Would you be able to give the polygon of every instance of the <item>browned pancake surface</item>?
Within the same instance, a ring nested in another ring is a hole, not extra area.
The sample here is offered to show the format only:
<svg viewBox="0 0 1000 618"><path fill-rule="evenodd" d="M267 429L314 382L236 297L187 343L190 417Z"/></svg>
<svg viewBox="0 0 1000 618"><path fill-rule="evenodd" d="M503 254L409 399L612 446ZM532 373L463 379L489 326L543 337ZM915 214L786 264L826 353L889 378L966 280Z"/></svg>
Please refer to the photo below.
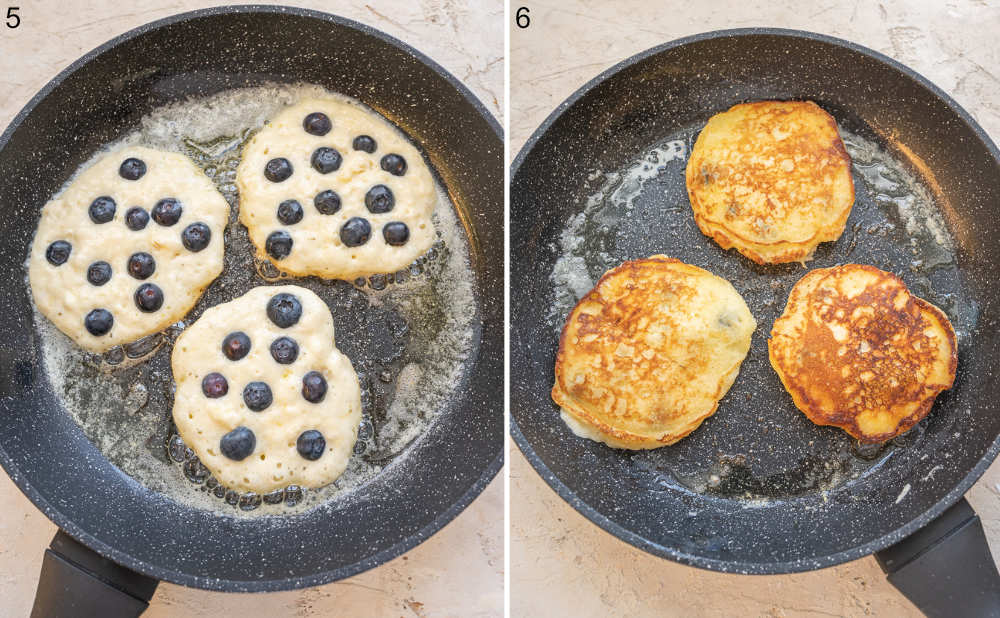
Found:
<svg viewBox="0 0 1000 618"><path fill-rule="evenodd" d="M928 413L937 395L952 386L957 364L956 336L948 319L937 307L911 294L900 278L871 266L851 264L808 272L792 289L784 313L775 322L769 342L770 361L798 408L816 424L838 426L863 442L882 442L906 431Z"/></svg>
<svg viewBox="0 0 1000 618"><path fill-rule="evenodd" d="M776 263L809 260L819 243L840 238L854 201L854 189L850 168L851 162L832 117L813 102L762 101L737 105L712 117L699 135L687 165L686 182L694 216L701 231L727 249L733 247L756 263Z"/></svg>
<svg viewBox="0 0 1000 618"><path fill-rule="evenodd" d="M576 432L621 448L654 448L675 442L688 434L715 411L719 399L728 391L748 350L756 324L740 294L727 281L704 270L664 256L627 262L605 274L591 292L584 296L568 318L557 357L552 398L571 419L566 421Z"/></svg>

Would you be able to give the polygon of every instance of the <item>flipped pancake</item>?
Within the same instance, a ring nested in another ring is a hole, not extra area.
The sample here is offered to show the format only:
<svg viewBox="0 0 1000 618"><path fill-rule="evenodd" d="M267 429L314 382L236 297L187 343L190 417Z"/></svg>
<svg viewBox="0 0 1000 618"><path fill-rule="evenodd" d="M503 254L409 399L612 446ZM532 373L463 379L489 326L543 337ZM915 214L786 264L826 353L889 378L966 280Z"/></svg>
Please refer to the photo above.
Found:
<svg viewBox="0 0 1000 618"><path fill-rule="evenodd" d="M735 379L748 350L756 323L743 298L728 281L700 268L658 254L647 259L629 261L606 273L570 314L560 340L552 398L563 409L563 418L575 433L619 448L646 449L672 444L694 431L704 419L712 415Z"/></svg>
<svg viewBox="0 0 1000 618"><path fill-rule="evenodd" d="M849 264L810 271L792 289L784 313L775 321L769 342L770 361L797 406L814 424L838 426L865 443L883 442L903 433L927 415L937 395L953 385L957 363L956 335L946 315L931 303L912 295L899 277L867 265Z"/></svg>
<svg viewBox="0 0 1000 618"><path fill-rule="evenodd" d="M839 239L855 199L850 158L838 133L835 120L813 102L763 101L738 105L712 117L697 138L686 168L686 184L695 219L701 231L725 249L734 247L745 256L758 263L802 262L810 259L819 243Z"/></svg>

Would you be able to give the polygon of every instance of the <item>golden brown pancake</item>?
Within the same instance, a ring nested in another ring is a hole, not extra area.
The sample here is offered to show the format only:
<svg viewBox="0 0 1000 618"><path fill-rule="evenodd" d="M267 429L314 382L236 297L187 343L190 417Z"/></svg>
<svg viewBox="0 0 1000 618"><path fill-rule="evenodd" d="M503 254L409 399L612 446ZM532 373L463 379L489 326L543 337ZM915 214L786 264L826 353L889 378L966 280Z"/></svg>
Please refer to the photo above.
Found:
<svg viewBox="0 0 1000 618"><path fill-rule="evenodd" d="M931 303L912 295L899 277L867 265L849 264L810 271L792 289L784 313L775 321L769 342L770 361L797 407L816 424L838 426L865 443L883 442L903 433L927 415L937 395L953 385L957 363L956 335L946 315Z"/></svg>
<svg viewBox="0 0 1000 618"><path fill-rule="evenodd" d="M705 418L711 416L732 384L747 353L756 323L743 299L728 281L700 268L658 254L647 259L629 261L606 273L572 311L563 330L555 367L554 401L563 408L563 418L575 433L619 448L646 449L672 444L695 430Z"/></svg>
<svg viewBox="0 0 1000 618"><path fill-rule="evenodd" d="M701 231L725 249L733 248L757 263L803 262L810 259L819 243L837 240L843 231L854 200L851 160L838 133L835 120L813 102L763 101L738 105L712 117L697 138L686 168L686 184L695 219Z"/></svg>

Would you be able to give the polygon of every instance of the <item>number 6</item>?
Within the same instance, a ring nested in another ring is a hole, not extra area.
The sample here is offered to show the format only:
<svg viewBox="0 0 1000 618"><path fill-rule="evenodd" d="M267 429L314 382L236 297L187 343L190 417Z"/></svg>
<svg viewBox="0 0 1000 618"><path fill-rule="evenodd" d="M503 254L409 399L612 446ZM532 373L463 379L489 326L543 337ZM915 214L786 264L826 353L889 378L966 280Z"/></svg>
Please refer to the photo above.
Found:
<svg viewBox="0 0 1000 618"><path fill-rule="evenodd" d="M529 8L525 7L521 7L517 9L516 16L516 23L518 27L523 29L528 27L530 24L530 18L528 14L530 12Z"/></svg>

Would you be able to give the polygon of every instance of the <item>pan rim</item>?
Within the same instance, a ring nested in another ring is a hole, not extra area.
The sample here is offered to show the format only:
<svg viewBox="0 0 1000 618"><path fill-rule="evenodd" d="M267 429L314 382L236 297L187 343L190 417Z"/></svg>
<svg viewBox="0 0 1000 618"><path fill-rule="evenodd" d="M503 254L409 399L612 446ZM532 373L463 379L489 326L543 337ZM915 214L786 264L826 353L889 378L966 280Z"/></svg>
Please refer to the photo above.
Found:
<svg viewBox="0 0 1000 618"><path fill-rule="evenodd" d="M510 433L521 452L540 476L561 498L592 523L621 540L648 553L687 565L719 572L745 574L787 574L822 569L867 556L899 541L926 525L959 500L982 475L1000 452L1000 434L996 437L977 463L948 493L920 515L898 528L865 544L823 556L778 562L733 562L698 556L653 542L617 524L582 500L550 470L522 433L512 412L510 416ZM819 42L843 48L868 57L904 74L943 102L980 140L1000 168L1000 150L974 118L950 96L922 75L884 54L844 39L804 30L767 27L748 27L710 31L679 38L650 48L624 59L586 82L552 111L524 143L511 165L510 176L512 185L520 168L537 143L564 113L599 86L619 73L652 56L683 46L712 39L757 36L775 36ZM513 329L512 317L507 324Z"/></svg>
<svg viewBox="0 0 1000 618"><path fill-rule="evenodd" d="M0 463L9 477L29 500L53 523L68 534L102 556L128 568L158 580L200 589L234 592L271 592L316 586L344 579L384 564L421 544L458 516L485 488L497 475L504 463L504 445L501 439L499 451L482 473L457 500L423 527L382 551L348 565L307 575L265 580L239 580L198 576L163 567L138 559L98 539L81 528L68 516L53 506L38 493L5 450L0 449ZM374 37L410 55L445 80L487 123L499 140L504 140L503 129L493 113L455 76L431 58L403 41L365 24L327 12L290 6L252 4L212 7L178 13L143 24L117 35L87 52L63 69L37 92L14 117L0 136L0 150L4 149L27 116L57 87L70 76L110 49L152 31L181 22L218 15L250 14L290 15L316 19L352 29Z"/></svg>

